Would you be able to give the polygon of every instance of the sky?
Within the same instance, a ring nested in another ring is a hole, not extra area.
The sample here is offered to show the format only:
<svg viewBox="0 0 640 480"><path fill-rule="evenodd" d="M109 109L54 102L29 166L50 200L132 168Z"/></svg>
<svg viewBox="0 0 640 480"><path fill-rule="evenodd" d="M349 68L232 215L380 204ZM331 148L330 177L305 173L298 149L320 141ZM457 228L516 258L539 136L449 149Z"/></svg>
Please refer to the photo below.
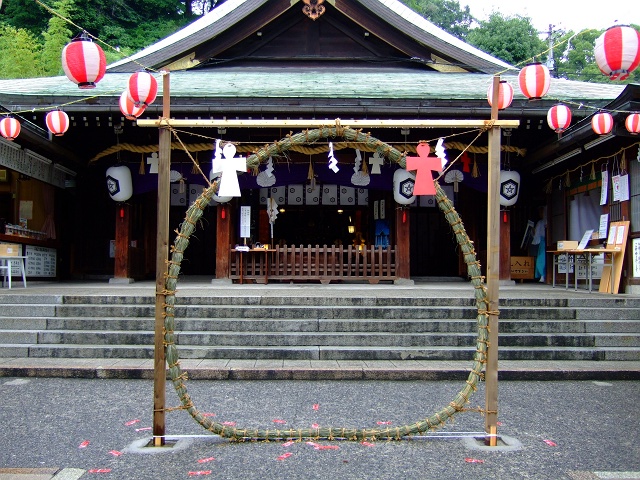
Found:
<svg viewBox="0 0 640 480"><path fill-rule="evenodd" d="M461 6L468 5L473 16L482 20L486 20L491 12L498 11L506 16L522 15L532 19L532 24L541 31L547 31L550 23L559 29L579 31L587 28L604 29L616 25L640 24L640 9L636 0L608 0L601 2L582 0L457 0Z"/></svg>

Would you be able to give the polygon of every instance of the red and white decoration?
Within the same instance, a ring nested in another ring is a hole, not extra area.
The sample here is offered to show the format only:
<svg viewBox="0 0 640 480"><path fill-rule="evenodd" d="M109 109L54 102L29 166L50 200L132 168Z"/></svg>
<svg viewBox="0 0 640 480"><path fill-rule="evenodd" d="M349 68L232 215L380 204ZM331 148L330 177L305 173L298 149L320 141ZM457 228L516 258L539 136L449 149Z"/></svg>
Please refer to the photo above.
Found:
<svg viewBox="0 0 640 480"><path fill-rule="evenodd" d="M426 143L419 143L416 148L418 156L414 157L410 156L406 156L406 170L416 172L415 177L415 185L413 189L413 195L436 195L436 190L432 172L443 172L443 163L447 159L429 156L430 150L430 146Z"/></svg>
<svg viewBox="0 0 640 480"><path fill-rule="evenodd" d="M140 106L136 106L132 100L130 99L127 91L124 91L121 95L119 103L120 110L127 120L135 120L144 112L146 108L144 105Z"/></svg>
<svg viewBox="0 0 640 480"><path fill-rule="evenodd" d="M608 134L612 131L614 123L613 118L611 114L606 112L602 112L595 114L592 118L592 128L595 133L599 135L604 135Z"/></svg>
<svg viewBox="0 0 640 480"><path fill-rule="evenodd" d="M499 84L498 101L498 109L502 110L510 106L513 100L514 92L513 86L508 82L502 79ZM493 96L493 81L489 86L487 94L487 99L490 106L492 106Z"/></svg>
<svg viewBox="0 0 640 480"><path fill-rule="evenodd" d="M70 43L65 46L62 52L62 67L67 77L73 82L77 84L80 89L91 89L96 87L96 83L102 79L106 70L106 58L104 52L100 46L90 40L85 33L79 38L75 39Z"/></svg>
<svg viewBox="0 0 640 480"><path fill-rule="evenodd" d="M7 140L12 141L19 135L21 128L19 121L14 118L10 117L6 117L0 121L0 134Z"/></svg>
<svg viewBox="0 0 640 480"><path fill-rule="evenodd" d="M565 131L569 126L571 122L572 116L571 110L567 106L562 104L558 104L550 108L547 115L547 120L549 127L557 133L561 133Z"/></svg>
<svg viewBox="0 0 640 480"><path fill-rule="evenodd" d="M608 29L599 37L595 41L594 53L597 64L602 73L606 75L612 80L626 80L631 72L640 65L640 33L630 26L616 26Z"/></svg>
<svg viewBox="0 0 640 480"><path fill-rule="evenodd" d="M67 114L63 111L59 110L49 112L46 116L46 123L48 130L56 136L62 136L67 130L69 126L69 118Z"/></svg>
<svg viewBox="0 0 640 480"><path fill-rule="evenodd" d="M147 72L143 71L134 73L130 76L128 84L128 93L129 97L137 107L143 106L145 107L153 103L157 95L158 86L155 78Z"/></svg>
<svg viewBox="0 0 640 480"><path fill-rule="evenodd" d="M635 135L640 134L640 113L633 113L628 115L625 121L625 127L631 134Z"/></svg>
<svg viewBox="0 0 640 480"><path fill-rule="evenodd" d="M540 63L533 63L522 68L518 76L520 89L525 96L531 100L539 100L547 93L550 86L550 73L547 67Z"/></svg>

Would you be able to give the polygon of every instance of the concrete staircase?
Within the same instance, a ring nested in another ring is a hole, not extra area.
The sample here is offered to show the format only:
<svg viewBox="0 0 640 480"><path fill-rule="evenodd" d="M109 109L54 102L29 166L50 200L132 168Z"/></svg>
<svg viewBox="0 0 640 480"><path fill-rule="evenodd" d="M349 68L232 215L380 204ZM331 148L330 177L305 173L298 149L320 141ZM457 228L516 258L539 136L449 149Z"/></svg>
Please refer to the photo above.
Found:
<svg viewBox="0 0 640 480"><path fill-rule="evenodd" d="M295 297L261 295L257 296L193 296L177 299L176 316L176 332L179 355L183 359L398 360L469 360L475 349L476 311L471 298L403 298L385 297L359 298L299 296ZM153 358L155 300L152 296L26 295L0 296L0 358ZM589 296L583 298L563 299L502 299L500 309L500 360L640 360L640 298Z"/></svg>

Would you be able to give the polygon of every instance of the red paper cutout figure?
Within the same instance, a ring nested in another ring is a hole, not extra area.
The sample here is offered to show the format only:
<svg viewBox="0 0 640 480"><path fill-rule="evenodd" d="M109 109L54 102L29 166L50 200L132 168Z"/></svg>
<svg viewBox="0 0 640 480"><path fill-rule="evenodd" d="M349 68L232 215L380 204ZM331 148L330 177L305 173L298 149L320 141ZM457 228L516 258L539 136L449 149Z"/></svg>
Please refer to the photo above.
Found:
<svg viewBox="0 0 640 480"><path fill-rule="evenodd" d="M461 156L460 161L462 162L463 166L463 172L468 173L470 172L470 167L471 159L465 151Z"/></svg>
<svg viewBox="0 0 640 480"><path fill-rule="evenodd" d="M421 143L417 146L418 157L406 157L406 171L416 171L416 176L413 195L435 195L436 191L431 172L433 171L442 172L442 162L439 157L429 157L430 149L429 144Z"/></svg>

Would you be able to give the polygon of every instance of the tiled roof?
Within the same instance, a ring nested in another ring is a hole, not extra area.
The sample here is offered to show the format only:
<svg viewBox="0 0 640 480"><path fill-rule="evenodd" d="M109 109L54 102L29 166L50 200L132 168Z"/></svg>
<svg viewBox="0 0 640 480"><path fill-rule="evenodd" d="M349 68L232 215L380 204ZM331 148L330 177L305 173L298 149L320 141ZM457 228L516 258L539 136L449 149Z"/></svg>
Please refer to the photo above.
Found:
<svg viewBox="0 0 640 480"><path fill-rule="evenodd" d="M236 69L178 71L171 73L171 98L283 98L318 99L323 98L447 100L485 100L492 76L483 74L400 71L394 72L366 69L333 70L329 69ZM112 97L115 102L127 85L129 73L107 73L94 90L81 90L64 76L13 80L0 80L0 104L29 104L52 102L66 98L79 99L94 96ZM546 99L587 102L607 102L616 98L623 89L624 85L589 83L553 78ZM516 99L524 99L518 88L517 76L506 75L501 78L508 80L514 87ZM161 93L162 81L158 73L158 82ZM82 102L85 108L92 101Z"/></svg>

